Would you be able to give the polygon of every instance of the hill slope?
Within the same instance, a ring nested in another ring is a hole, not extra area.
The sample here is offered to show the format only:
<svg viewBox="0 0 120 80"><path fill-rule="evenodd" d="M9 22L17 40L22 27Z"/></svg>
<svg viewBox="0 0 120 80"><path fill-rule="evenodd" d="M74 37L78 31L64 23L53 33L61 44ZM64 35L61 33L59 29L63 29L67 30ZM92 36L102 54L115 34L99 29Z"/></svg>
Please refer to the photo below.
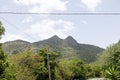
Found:
<svg viewBox="0 0 120 80"><path fill-rule="evenodd" d="M43 47L48 46L50 47L52 51L60 52L61 54L60 59L62 58L69 59L76 58L80 58L86 61L86 62L90 62L94 61L97 54L101 53L104 49L101 48L96 46L85 44L79 44L73 37L69 36L65 39L61 39L57 36L56 35L50 38L45 40L32 43L26 42L27 41L18 40L7 42L3 44L3 49L4 49L6 53L11 54L15 54L25 50L28 48L30 48L34 51L38 51L39 49Z"/></svg>

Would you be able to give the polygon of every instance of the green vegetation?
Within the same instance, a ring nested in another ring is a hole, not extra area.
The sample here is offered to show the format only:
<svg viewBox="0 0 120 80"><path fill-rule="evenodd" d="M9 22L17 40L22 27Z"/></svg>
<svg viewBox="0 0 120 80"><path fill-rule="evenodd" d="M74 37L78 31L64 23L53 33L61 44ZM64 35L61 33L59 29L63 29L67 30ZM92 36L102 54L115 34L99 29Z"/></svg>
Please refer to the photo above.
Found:
<svg viewBox="0 0 120 80"><path fill-rule="evenodd" d="M97 67L93 68L92 69L93 65L91 66L83 61L84 60L78 59L70 59L72 60L65 59L59 60L55 59L60 55L54 52L47 51L47 50L48 49L44 48L40 50L39 49L39 53L34 53L34 54L29 50L26 51L15 55L11 57L10 56L10 60L13 64L14 62L14 72L15 70L14 74L16 74L16 79L19 80L49 80L49 76L48 65L47 52L49 55L50 70L51 76L51 80L67 80L80 79L84 79L84 80L88 78L94 77L98 77L99 73L96 73L99 71Z"/></svg>
<svg viewBox="0 0 120 80"><path fill-rule="evenodd" d="M0 20L0 39L2 34L3 35L5 31L5 30L1 22Z"/></svg>
<svg viewBox="0 0 120 80"><path fill-rule="evenodd" d="M13 70L13 66L10 64L7 56L2 49L2 45L0 42L0 80L16 80L14 73L12 72L15 72L10 70ZM0 38L1 40L1 36L4 34L5 30L1 22L0 23ZM15 68L14 67L14 69L15 69ZM11 74L12 73L14 74Z"/></svg>
<svg viewBox="0 0 120 80"><path fill-rule="evenodd" d="M5 70L8 66L9 65L7 61L7 57L3 51L1 47L1 43L0 46L0 79L1 79L6 75L4 74Z"/></svg>
<svg viewBox="0 0 120 80"><path fill-rule="evenodd" d="M47 52L49 55L50 72L51 74L51 80L66 80L81 79L86 80L88 78L98 77L99 75L99 70L96 66L92 65L92 66L84 62L83 60L79 59L69 59L71 60L65 59L57 60L57 56L58 58L60 55L60 54L53 52L47 51L47 49L45 48L42 49L38 51L40 52L36 53L32 53L31 49L30 51L29 49L21 53L14 55L13 54L10 58L9 56L9 62L10 66L9 67L5 69L5 77L6 79L13 78L10 80L49 80L49 76L48 65Z"/></svg>
<svg viewBox="0 0 120 80"><path fill-rule="evenodd" d="M120 74L119 76L120 72L120 42L118 42L118 43L111 46L106 49L102 54L101 56L100 54L100 59L99 57L97 64L98 62L99 66L103 69L103 76L111 79L112 80L120 80Z"/></svg>
<svg viewBox="0 0 120 80"><path fill-rule="evenodd" d="M106 80L120 80L120 42L109 47L104 51L102 49L95 46L78 44L73 38L69 36L69 37L64 40L60 39L56 36L54 36L54 37L47 40L41 42L31 43L19 40L5 43L3 47L2 47L2 44L0 44L0 80L51 80L73 80L78 79L85 80L95 78L106 78ZM3 27L2 23L0 21L0 37L4 34L5 30ZM47 48L40 48L45 46L42 45L46 45L47 44L49 45L49 49ZM6 55L2 48L3 48L7 53ZM103 51L103 52L98 54L95 52L100 52ZM97 60L95 59L91 59L96 57L97 54ZM11 47L9 48L4 48L6 47Z"/></svg>
<svg viewBox="0 0 120 80"><path fill-rule="evenodd" d="M83 60L88 63L93 62L96 60L96 56L101 53L104 49L100 48L96 46L84 44L81 44L77 43L77 41L71 37L70 36L65 39L60 39L59 37L55 36L52 37L46 40L36 42L32 43L27 42L25 41L19 40L7 42L3 44L3 49L5 52L6 53L9 55L16 54L24 51L29 48L31 48L32 52L34 53L38 53L39 49L43 48L47 46L51 47L50 48L50 50L51 50L58 53L58 52L62 54L59 57L59 59L72 59L79 58Z"/></svg>

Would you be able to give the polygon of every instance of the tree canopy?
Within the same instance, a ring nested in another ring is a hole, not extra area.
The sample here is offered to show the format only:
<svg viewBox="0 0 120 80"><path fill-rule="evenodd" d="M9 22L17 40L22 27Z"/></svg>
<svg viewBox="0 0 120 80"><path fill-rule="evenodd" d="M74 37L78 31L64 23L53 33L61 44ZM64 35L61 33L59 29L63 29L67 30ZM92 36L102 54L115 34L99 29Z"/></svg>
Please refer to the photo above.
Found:
<svg viewBox="0 0 120 80"><path fill-rule="evenodd" d="M0 39L3 34L4 34L5 30L3 26L1 20L0 23Z"/></svg>
<svg viewBox="0 0 120 80"><path fill-rule="evenodd" d="M100 54L100 57L98 61L98 65L99 64L102 69L103 67L103 74L104 76L109 78L113 80L119 80L120 78L120 74L119 76L120 72L120 42L117 43L113 45L108 47L102 54L101 56Z"/></svg>

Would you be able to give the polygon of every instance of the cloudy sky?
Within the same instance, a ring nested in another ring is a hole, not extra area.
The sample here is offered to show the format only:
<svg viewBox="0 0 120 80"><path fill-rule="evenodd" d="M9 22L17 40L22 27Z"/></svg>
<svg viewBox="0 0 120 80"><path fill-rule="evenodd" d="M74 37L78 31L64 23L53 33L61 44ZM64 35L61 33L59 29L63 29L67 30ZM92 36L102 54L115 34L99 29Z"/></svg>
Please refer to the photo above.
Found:
<svg viewBox="0 0 120 80"><path fill-rule="evenodd" d="M111 44L118 42L118 41L120 38L120 15L47 15L25 14L0 14L0 22L1 20L6 30L6 32L1 41L2 42L10 41L18 39L20 39L28 41L33 42L46 39L51 37L54 35L58 35L59 37L64 39L65 38L70 35L71 36L72 36L80 43L90 44L98 46L105 48ZM74 12L85 13L94 12L92 13L99 12L116 12L114 13L120 12L120 4L119 6L120 0L0 0L0 12L11 12L40 13L69 13Z"/></svg>

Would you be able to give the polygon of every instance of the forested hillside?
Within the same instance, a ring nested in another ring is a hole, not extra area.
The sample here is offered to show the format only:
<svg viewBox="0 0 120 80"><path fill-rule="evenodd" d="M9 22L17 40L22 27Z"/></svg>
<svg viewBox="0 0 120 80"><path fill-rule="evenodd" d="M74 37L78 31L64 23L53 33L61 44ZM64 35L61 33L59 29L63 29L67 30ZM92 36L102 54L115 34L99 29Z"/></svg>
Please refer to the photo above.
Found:
<svg viewBox="0 0 120 80"><path fill-rule="evenodd" d="M73 37L69 36L65 39L61 39L57 36L56 35L50 38L45 40L32 43L20 40L12 41L4 43L3 46L4 51L10 55L11 54L16 54L20 52L24 51L29 48L34 52L38 52L40 48L49 47L51 51L59 52L62 55L58 58L70 59L75 58L80 58L85 61L87 62L91 62L95 61L96 57L97 54L101 53L104 49L99 47L87 44L81 44L76 41Z"/></svg>

